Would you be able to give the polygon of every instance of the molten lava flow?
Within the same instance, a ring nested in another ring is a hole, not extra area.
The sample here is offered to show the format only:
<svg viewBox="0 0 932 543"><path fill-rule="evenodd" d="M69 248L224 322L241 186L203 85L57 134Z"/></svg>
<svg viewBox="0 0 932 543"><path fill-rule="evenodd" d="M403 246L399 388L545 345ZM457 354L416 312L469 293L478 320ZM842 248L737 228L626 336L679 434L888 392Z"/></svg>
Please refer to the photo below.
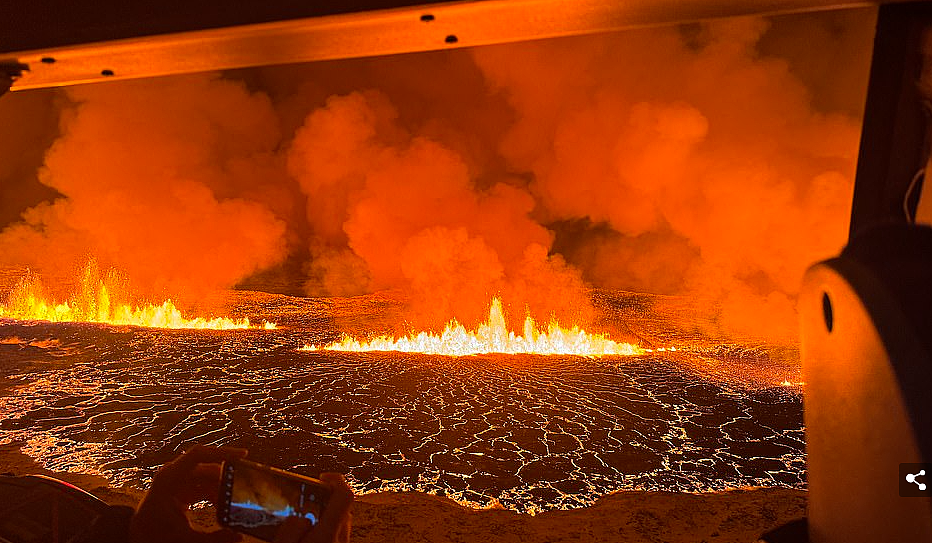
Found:
<svg viewBox="0 0 932 543"><path fill-rule="evenodd" d="M342 340L322 347L305 345L301 350L308 351L326 350L359 352L372 351L392 351L457 356L492 353L519 354L598 356L621 355L626 356L643 354L647 351L636 345L616 342L601 334L590 334L576 326L570 329L563 328L552 320L546 332L537 329L535 321L528 315L524 321L523 334L519 336L507 329L501 302L498 298L493 298L489 313L489 319L480 325L476 331L469 331L455 320L451 320L440 335L424 332L397 339L387 336L380 336L368 342L362 342L346 335Z"/></svg>
<svg viewBox="0 0 932 543"><path fill-rule="evenodd" d="M89 322L133 326L179 329L205 329L222 330L251 328L249 318L237 320L223 317L207 318L185 318L170 299L158 305L132 305L123 302L113 294L114 288L100 278L96 265L92 262L85 267L78 291L71 296L70 300L62 303L50 301L40 280L28 273L11 292L6 304L0 304L0 318L57 322ZM275 323L264 323L264 329L276 329Z"/></svg>

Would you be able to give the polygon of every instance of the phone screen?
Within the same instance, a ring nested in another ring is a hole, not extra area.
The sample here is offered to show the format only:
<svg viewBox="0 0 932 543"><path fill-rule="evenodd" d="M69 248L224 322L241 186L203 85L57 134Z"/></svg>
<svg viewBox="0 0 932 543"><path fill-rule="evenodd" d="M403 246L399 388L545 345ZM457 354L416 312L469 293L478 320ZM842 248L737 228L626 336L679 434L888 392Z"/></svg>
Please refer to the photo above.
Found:
<svg viewBox="0 0 932 543"><path fill-rule="evenodd" d="M304 517L316 526L329 495L329 490L318 480L247 461L224 463L221 490L221 498L218 513L221 524L237 531L268 541L272 541L280 526L288 517L297 516Z"/></svg>

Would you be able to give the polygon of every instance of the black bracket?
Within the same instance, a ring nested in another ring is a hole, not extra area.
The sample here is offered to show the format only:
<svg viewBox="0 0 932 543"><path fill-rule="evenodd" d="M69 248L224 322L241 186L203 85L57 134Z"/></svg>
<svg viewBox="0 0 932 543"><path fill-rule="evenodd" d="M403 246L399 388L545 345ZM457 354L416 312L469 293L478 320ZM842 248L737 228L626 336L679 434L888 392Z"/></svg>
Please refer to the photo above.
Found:
<svg viewBox="0 0 932 543"><path fill-rule="evenodd" d="M929 155L930 116L929 111L930 96L919 87L924 67L923 42L925 33L932 28L932 1L884 4L879 8L870 76L863 122L850 226L850 237L872 224L893 222L910 223L904 207L914 216L919 193L917 184L922 181L920 173Z"/></svg>
<svg viewBox="0 0 932 543"><path fill-rule="evenodd" d="M20 76L21 76L23 71L28 71L28 66L17 62L0 62L0 95L2 95L10 89L14 81Z"/></svg>

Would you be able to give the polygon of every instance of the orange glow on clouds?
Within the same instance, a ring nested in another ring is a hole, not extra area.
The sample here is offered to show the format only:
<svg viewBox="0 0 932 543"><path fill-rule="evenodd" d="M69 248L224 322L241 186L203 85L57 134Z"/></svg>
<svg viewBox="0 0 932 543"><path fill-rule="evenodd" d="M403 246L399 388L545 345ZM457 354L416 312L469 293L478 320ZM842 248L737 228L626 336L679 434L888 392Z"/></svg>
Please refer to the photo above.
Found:
<svg viewBox="0 0 932 543"><path fill-rule="evenodd" d="M525 318L522 335L516 335L514 331L508 330L501 302L498 298L492 298L488 319L474 331L468 330L454 319L449 322L441 334L422 332L398 339L388 336L379 336L367 342L346 336L340 341L324 346L305 346L300 350L307 351L327 350L356 352L379 351L392 351L453 356L460 356L491 353L557 355L573 355L590 357L639 355L649 351L633 344L615 342L603 334L590 334L576 326L564 329L555 321L551 321L546 331L539 330L534 320L529 316Z"/></svg>

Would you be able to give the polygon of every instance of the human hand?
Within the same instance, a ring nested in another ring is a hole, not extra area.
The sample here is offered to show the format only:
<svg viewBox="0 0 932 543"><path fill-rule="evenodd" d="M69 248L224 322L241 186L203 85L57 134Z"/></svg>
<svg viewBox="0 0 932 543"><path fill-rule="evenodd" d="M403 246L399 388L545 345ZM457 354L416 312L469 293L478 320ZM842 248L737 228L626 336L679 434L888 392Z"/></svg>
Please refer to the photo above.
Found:
<svg viewBox="0 0 932 543"><path fill-rule="evenodd" d="M290 517L282 525L278 531L273 543L349 543L351 527L351 514L350 509L353 499L353 494L342 475L335 473L321 473L320 480L331 488L332 493L317 525L313 527L307 519L300 517Z"/></svg>
<svg viewBox="0 0 932 543"><path fill-rule="evenodd" d="M216 506L221 472L220 462L245 458L246 451L241 449L196 446L161 468L153 479L151 487L130 522L130 542L135 543L232 543L241 539L240 535L228 529L211 532L200 532L192 529L185 514L190 505L199 501L208 500Z"/></svg>

